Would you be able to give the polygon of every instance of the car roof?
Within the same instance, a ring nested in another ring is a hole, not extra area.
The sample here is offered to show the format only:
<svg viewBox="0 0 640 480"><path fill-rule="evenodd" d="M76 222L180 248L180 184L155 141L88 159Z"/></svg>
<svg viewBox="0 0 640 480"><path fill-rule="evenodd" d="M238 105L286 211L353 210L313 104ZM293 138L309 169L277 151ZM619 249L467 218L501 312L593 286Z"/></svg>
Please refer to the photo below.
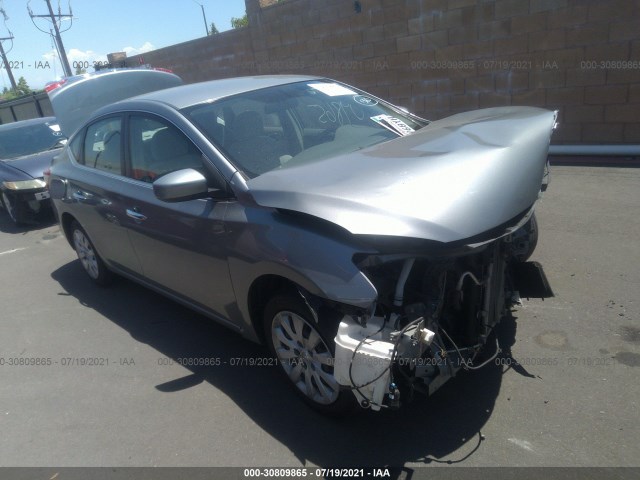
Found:
<svg viewBox="0 0 640 480"><path fill-rule="evenodd" d="M176 109L180 109L202 103L209 103L225 97L270 87L299 82L320 80L324 77L293 75L270 75L268 76L251 76L220 79L164 89L134 97L123 101L140 100L161 102L171 106Z"/></svg>
<svg viewBox="0 0 640 480"><path fill-rule="evenodd" d="M0 131L6 131L34 125L52 123L57 123L56 118L54 117L43 117L39 118L18 121L0 125Z"/></svg>

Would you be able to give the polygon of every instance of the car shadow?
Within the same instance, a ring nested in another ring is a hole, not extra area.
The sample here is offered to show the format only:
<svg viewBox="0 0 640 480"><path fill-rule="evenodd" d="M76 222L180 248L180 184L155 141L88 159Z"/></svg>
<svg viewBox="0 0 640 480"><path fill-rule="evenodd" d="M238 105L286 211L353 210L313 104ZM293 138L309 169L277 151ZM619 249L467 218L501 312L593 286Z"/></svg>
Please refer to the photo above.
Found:
<svg viewBox="0 0 640 480"><path fill-rule="evenodd" d="M206 382L225 393L258 425L293 452L302 464L312 464L325 467L348 466L382 466L403 467L407 462L461 464L482 447L482 428L493 413L495 401L500 389L503 369L494 362L475 372L461 372L428 399L419 396L398 411L362 412L358 415L339 418L324 417L309 408L294 394L276 366L230 366L231 359L264 359L267 355L266 349L168 299L130 281L119 279L106 290L89 282L77 260L54 270L52 277L62 288L61 295L73 295L81 304L93 309L128 332L136 340L152 347L161 355L174 360L192 358L219 358L228 365L205 367L191 366L189 375L158 385L148 385L162 392L182 390ZM495 330L502 345L509 351L515 337L515 318L509 317Z"/></svg>
<svg viewBox="0 0 640 480"><path fill-rule="evenodd" d="M13 222L11 220L5 210L0 205L0 232L5 233L18 235L23 234L29 231L34 230L48 228L56 224L56 220L53 214L40 215L35 219L28 222L17 225Z"/></svg>

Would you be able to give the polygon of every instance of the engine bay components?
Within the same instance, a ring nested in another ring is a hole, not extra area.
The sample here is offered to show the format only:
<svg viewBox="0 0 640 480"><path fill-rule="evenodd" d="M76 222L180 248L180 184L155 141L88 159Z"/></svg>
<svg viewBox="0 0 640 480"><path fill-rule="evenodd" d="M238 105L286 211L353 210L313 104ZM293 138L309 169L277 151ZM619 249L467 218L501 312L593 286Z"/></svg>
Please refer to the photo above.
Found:
<svg viewBox="0 0 640 480"><path fill-rule="evenodd" d="M400 399L417 391L430 395L462 369L475 370L487 365L497 356L500 350L496 339L496 350L488 357L479 355L496 325L505 313L513 294L509 276L509 242L500 240L483 246L468 254L439 259L415 257L390 257L376 262L369 259L362 269L376 287L379 295L374 315L365 319L345 315L340 323L335 340L336 344L334 374L340 386L352 389L360 405L375 410L399 407Z"/></svg>

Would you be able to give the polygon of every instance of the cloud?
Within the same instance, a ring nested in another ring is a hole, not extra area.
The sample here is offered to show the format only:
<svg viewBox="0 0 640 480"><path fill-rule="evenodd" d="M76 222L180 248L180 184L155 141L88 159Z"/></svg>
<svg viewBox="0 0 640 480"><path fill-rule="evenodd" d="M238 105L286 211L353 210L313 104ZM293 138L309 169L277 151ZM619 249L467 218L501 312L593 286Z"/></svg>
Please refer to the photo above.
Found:
<svg viewBox="0 0 640 480"><path fill-rule="evenodd" d="M104 63L108 60L106 54L99 53L89 50L84 51L79 49L72 48L67 51L67 58L72 71L75 73L76 69L80 68L89 71L90 68L93 68L96 63ZM60 62L58 58L57 51L54 49L42 55L43 60L48 62L51 64L55 63L60 66Z"/></svg>
<svg viewBox="0 0 640 480"><path fill-rule="evenodd" d="M90 62L91 64L95 61L105 62L107 59L106 54L97 53L91 50L83 51L78 49L72 48L67 52L67 56L70 63L77 62Z"/></svg>
<svg viewBox="0 0 640 480"><path fill-rule="evenodd" d="M73 73L79 68L92 72L95 64L103 64L107 62L107 55L104 53L100 53L90 50L84 50L72 48L67 51L67 57ZM124 47L119 51L125 52L128 56L132 56L147 52L155 49L154 45L150 42L146 42L139 47L134 47L130 46ZM43 60L53 65L54 61L59 67L60 63L56 50L53 49L42 55ZM62 71L61 66L59 71Z"/></svg>
<svg viewBox="0 0 640 480"><path fill-rule="evenodd" d="M131 56L137 55L148 52L155 49L154 45L149 42L145 42L142 46L138 48L129 46L121 48L126 53L128 57Z"/></svg>

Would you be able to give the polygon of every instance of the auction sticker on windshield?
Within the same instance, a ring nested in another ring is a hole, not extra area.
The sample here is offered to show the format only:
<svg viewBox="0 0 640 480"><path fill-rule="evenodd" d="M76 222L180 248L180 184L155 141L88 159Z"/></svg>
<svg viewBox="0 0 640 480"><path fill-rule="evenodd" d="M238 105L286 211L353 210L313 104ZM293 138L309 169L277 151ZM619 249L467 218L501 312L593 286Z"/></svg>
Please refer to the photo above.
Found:
<svg viewBox="0 0 640 480"><path fill-rule="evenodd" d="M308 84L308 86L317 90L329 96L355 95L356 92L336 83L317 83L313 84Z"/></svg>
<svg viewBox="0 0 640 480"><path fill-rule="evenodd" d="M412 128L399 118L394 117L390 115L384 114L370 117L373 121L386 128L402 136L407 135L414 132L414 129Z"/></svg>

